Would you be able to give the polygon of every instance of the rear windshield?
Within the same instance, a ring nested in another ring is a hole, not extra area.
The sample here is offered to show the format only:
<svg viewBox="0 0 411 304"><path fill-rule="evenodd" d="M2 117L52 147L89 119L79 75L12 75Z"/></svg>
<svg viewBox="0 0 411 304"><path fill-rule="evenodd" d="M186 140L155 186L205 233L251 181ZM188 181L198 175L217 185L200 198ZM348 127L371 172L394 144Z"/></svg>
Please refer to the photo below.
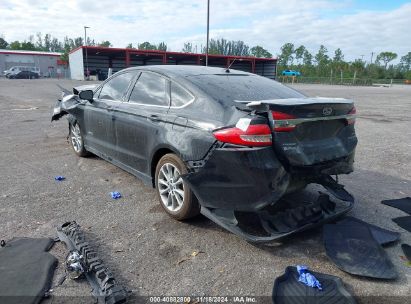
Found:
<svg viewBox="0 0 411 304"><path fill-rule="evenodd" d="M217 100L226 102L241 101L253 101L273 99L295 98L306 97L297 91L265 77L240 74L221 74L213 75L198 75L189 77L188 79L210 96Z"/></svg>

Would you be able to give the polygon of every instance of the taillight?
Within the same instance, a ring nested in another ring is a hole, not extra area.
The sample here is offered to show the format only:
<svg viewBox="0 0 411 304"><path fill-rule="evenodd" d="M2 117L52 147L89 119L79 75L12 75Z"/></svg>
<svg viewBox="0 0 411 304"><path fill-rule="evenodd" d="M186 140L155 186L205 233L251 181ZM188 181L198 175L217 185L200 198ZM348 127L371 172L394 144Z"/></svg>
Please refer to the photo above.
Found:
<svg viewBox="0 0 411 304"><path fill-rule="evenodd" d="M237 127L227 128L218 130L213 132L215 138L221 142L247 146L269 146L272 144L272 140L271 131L268 125L264 124L258 124L254 125L249 125L244 131L244 128L241 129Z"/></svg>
<svg viewBox="0 0 411 304"><path fill-rule="evenodd" d="M347 122L350 126L350 124L354 124L356 119L356 109L357 108L353 107L348 114L349 115L347 119Z"/></svg>
<svg viewBox="0 0 411 304"><path fill-rule="evenodd" d="M272 115L274 122L274 131L279 132L289 132L293 130L295 128L295 124L293 124L291 120L298 118L296 116L281 112L277 112L273 111Z"/></svg>

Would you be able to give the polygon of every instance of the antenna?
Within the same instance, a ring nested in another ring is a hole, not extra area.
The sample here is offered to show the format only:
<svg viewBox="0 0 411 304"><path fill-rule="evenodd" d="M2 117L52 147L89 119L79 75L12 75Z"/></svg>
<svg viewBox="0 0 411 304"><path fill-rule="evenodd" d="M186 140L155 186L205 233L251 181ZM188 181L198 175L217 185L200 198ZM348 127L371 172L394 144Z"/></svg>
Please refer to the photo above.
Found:
<svg viewBox="0 0 411 304"><path fill-rule="evenodd" d="M228 73L230 73L230 69L231 67L237 59L238 58L234 58L234 59L226 69L225 71ZM241 61L244 59L239 59L237 60Z"/></svg>

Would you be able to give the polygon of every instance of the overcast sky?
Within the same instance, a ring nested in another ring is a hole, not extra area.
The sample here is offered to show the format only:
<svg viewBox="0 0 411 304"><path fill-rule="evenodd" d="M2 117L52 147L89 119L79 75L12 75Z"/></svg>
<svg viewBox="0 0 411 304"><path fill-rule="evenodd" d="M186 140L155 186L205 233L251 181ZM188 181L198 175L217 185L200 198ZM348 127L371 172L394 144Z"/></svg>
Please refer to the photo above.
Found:
<svg viewBox="0 0 411 304"><path fill-rule="evenodd" d="M393 51L402 56L411 50L411 1L391 0L312 0L308 1L286 0L211 0L210 34L212 38L226 38L230 40L244 40L249 46L260 45L277 55L281 46L288 41L298 46L303 44L314 54L323 43L332 55L336 48L342 49L346 59L351 60L364 56L364 60L369 60L371 52ZM116 47L124 47L129 43L137 44L146 41L157 43L164 41L172 51L180 51L184 42L188 41L199 47L205 44L206 36L206 0L135 0L65 0L0 0L0 34L8 41L27 39L29 35L39 32L48 33L60 39L65 36L74 37L84 35L83 25L91 26L87 34L97 41L108 40Z"/></svg>

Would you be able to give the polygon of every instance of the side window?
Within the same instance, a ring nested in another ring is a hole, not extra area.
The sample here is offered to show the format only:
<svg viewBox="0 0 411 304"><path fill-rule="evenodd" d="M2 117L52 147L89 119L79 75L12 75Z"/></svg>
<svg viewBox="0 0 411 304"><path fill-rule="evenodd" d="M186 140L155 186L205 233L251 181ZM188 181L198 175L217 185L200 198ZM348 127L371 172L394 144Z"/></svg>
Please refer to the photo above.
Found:
<svg viewBox="0 0 411 304"><path fill-rule="evenodd" d="M169 106L169 98L167 92L167 80L164 78L155 74L142 72L130 95L129 102L142 104L162 106Z"/></svg>
<svg viewBox="0 0 411 304"><path fill-rule="evenodd" d="M176 107L180 107L192 101L195 98L189 92L179 85L177 83L171 82L171 106Z"/></svg>
<svg viewBox="0 0 411 304"><path fill-rule="evenodd" d="M131 80L135 74L128 72L117 75L106 83L103 86L100 92L99 98L101 99L116 100L121 100L127 89Z"/></svg>

